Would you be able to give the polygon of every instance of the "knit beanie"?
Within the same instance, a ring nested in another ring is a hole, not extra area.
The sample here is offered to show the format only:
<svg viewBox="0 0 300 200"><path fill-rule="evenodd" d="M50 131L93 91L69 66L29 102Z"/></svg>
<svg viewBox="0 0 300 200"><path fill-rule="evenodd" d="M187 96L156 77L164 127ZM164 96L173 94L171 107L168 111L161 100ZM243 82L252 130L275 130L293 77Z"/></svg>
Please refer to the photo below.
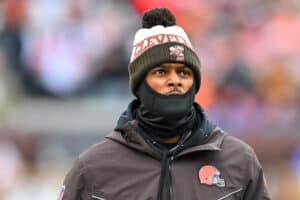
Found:
<svg viewBox="0 0 300 200"><path fill-rule="evenodd" d="M193 70L196 87L196 92L199 90L201 82L201 76L200 69L201 67L199 59L195 52L189 39L182 27L176 25L176 19L172 13L166 8L154 8L144 13L143 18L143 27L136 32L133 43L133 48L128 68L129 74L129 83L131 91L137 97L137 90L149 70L164 63L184 63Z"/></svg>

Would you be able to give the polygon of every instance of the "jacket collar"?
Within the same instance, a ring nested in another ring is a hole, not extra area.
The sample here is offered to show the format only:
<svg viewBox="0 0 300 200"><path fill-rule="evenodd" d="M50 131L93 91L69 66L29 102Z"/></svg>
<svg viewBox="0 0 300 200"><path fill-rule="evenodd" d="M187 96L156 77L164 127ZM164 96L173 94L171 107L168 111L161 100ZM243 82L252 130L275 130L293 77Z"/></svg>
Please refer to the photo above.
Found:
<svg viewBox="0 0 300 200"><path fill-rule="evenodd" d="M214 129L209 136L203 143L203 144L196 145L185 149L176 156L178 157L195 152L210 151L221 151L222 149L222 145L224 138L227 135L218 127Z"/></svg>
<svg viewBox="0 0 300 200"><path fill-rule="evenodd" d="M156 158L160 158L160 154L152 148L148 143L152 141L146 141L137 130L138 130L137 126L137 122L136 120L132 120L125 123L122 129L117 129L105 137L108 139L112 140L121 144L137 150L138 151L145 153L151 156Z"/></svg>
<svg viewBox="0 0 300 200"><path fill-rule="evenodd" d="M147 154L153 157L158 159L162 156L150 146L149 143L151 141L147 141L137 132L136 131L136 121L131 121L125 126L129 129L125 132L123 132L115 131L106 136L106 138L112 140L128 147ZM179 153L176 157L180 157L188 154L196 152L211 151L221 151L222 149L222 143L226 134L219 128L215 128L211 133L204 143L193 146L187 147Z"/></svg>
<svg viewBox="0 0 300 200"><path fill-rule="evenodd" d="M138 127L138 123L136 119L136 111L139 105L138 100L133 100L128 106L128 108L123 112L118 121L115 131L110 134L106 138L113 140L129 147L148 154L155 157L161 157L159 152L153 146L156 142L145 136L145 135ZM195 107L199 115L200 116L196 125L193 131L184 136L179 142L182 148L178 152L178 156L190 153L197 151L219 151L221 148L221 144L223 140L224 136L223 132L208 120L206 114L199 104L195 103Z"/></svg>

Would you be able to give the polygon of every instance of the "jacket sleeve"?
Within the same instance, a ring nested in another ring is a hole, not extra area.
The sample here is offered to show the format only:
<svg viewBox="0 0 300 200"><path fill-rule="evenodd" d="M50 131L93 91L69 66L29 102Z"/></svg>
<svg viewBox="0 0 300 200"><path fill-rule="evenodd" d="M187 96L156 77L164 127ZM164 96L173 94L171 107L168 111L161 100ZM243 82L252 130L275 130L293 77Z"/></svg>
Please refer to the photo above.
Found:
<svg viewBox="0 0 300 200"><path fill-rule="evenodd" d="M67 174L65 178L60 196L58 199L59 200L78 200L87 199L86 193L85 195L84 187L83 168L81 163L79 159L77 159L74 163L71 169Z"/></svg>
<svg viewBox="0 0 300 200"><path fill-rule="evenodd" d="M246 185L245 191L243 197L244 200L271 200L271 197L268 190L267 185L266 179L265 179L262 167L258 160L256 155L252 149L250 149L247 165L248 164L247 168L248 170L248 178L249 176L248 182Z"/></svg>

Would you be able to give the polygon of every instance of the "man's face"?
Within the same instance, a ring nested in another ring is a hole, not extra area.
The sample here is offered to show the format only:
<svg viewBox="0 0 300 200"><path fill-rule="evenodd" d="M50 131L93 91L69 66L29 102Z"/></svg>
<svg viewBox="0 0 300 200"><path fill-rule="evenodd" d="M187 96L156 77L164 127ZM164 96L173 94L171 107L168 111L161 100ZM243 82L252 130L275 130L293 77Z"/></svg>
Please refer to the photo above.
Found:
<svg viewBox="0 0 300 200"><path fill-rule="evenodd" d="M147 75L146 76L146 80L148 84L152 89L161 94L166 95L181 95L185 93L190 89L193 84L194 80L194 75L192 70L184 64L180 63L166 63L159 66L157 66L148 71Z"/></svg>

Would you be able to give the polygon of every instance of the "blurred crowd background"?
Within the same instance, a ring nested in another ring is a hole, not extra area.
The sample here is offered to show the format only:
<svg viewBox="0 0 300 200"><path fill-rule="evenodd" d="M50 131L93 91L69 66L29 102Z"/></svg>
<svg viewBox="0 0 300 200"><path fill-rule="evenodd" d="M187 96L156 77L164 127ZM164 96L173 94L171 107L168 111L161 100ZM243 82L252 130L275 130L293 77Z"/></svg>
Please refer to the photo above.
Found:
<svg viewBox="0 0 300 200"><path fill-rule="evenodd" d="M274 200L300 200L300 8L300 0L241 0L237 1L219 0L163 0L121 0L0 0L0 192L0 200L52 200L57 198L63 179L71 164L78 154L90 145L102 139L115 125L116 120L133 97L129 92L127 69L134 35L137 29L141 27L141 16L144 11L152 7L168 6L176 15L178 24L185 28L201 60L203 78L201 90L197 95L196 99L205 109L212 120L218 125L230 133L250 143L254 148L264 168L270 190Z"/></svg>

